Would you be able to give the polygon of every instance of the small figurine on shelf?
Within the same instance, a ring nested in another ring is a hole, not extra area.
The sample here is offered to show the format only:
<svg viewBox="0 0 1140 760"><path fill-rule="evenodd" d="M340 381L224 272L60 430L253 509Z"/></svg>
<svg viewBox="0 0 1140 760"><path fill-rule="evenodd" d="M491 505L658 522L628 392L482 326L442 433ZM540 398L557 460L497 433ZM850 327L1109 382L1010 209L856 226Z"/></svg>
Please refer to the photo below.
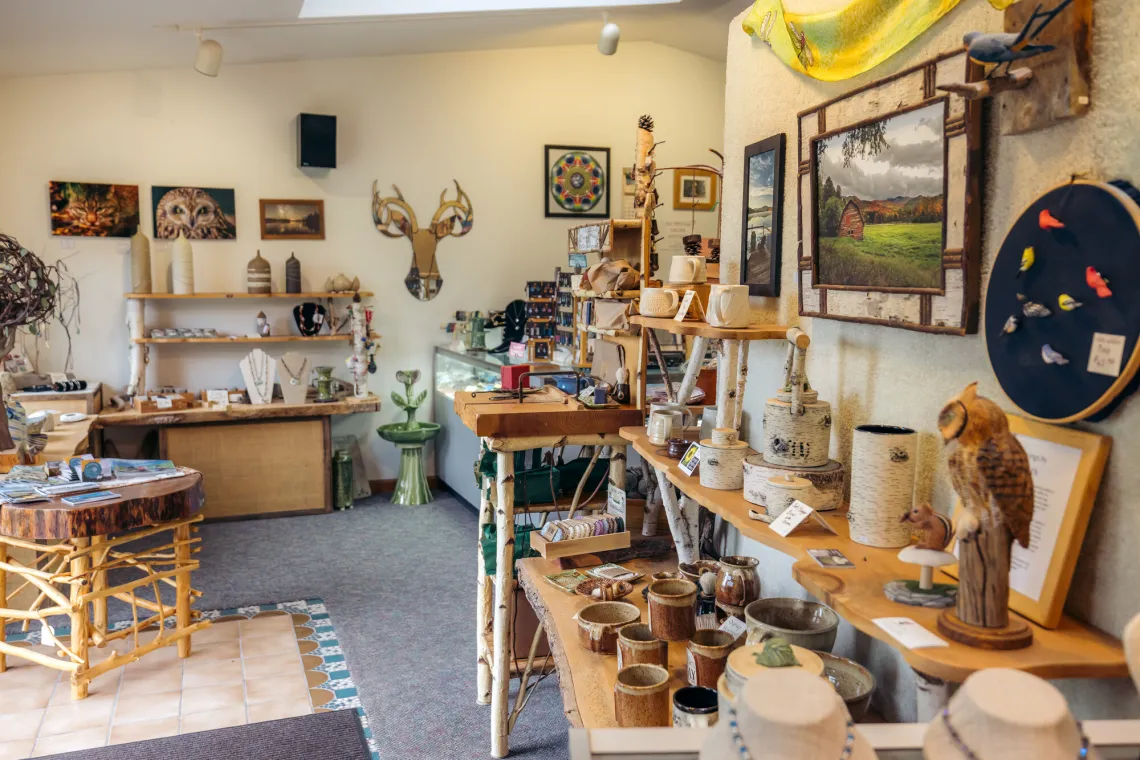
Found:
<svg viewBox="0 0 1140 760"><path fill-rule="evenodd" d="M359 277L355 277L350 280L343 273L339 273L337 276L328 278L325 283L325 291L332 293L345 292L357 292L360 288L360 284Z"/></svg>
<svg viewBox="0 0 1140 760"><path fill-rule="evenodd" d="M266 314L260 310L256 318L256 328L258 337L263 338L271 337L271 330Z"/></svg>
<svg viewBox="0 0 1140 760"><path fill-rule="evenodd" d="M945 550L952 538L952 527L949 518L935 511L927 503L914 507L899 520L903 523L909 523L921 534L917 545L904 547L897 556L902 562L920 565L920 581L906 580L895 580L884 585L884 592L888 599L903 604L935 608L948 607L955 603L959 587L953 584L933 583L933 572L935 568L955 563L958 558Z"/></svg>
<svg viewBox="0 0 1140 760"><path fill-rule="evenodd" d="M929 504L923 504L914 507L900 519L900 522L909 522L922 536L914 548L936 551L942 551L949 545L951 538L951 522L949 518L933 510Z"/></svg>

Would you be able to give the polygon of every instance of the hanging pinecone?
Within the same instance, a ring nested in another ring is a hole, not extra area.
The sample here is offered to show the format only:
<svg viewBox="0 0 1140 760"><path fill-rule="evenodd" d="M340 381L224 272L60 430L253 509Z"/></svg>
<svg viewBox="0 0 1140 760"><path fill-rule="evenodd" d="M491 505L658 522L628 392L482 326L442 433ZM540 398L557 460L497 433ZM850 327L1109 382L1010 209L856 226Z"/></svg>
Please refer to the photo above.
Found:
<svg viewBox="0 0 1140 760"><path fill-rule="evenodd" d="M701 250L702 236L698 234L683 236L682 240L685 252L689 255L701 255Z"/></svg>
<svg viewBox="0 0 1140 760"><path fill-rule="evenodd" d="M654 122L651 115L646 114L640 117L638 123L638 127L651 133L654 129Z"/></svg>

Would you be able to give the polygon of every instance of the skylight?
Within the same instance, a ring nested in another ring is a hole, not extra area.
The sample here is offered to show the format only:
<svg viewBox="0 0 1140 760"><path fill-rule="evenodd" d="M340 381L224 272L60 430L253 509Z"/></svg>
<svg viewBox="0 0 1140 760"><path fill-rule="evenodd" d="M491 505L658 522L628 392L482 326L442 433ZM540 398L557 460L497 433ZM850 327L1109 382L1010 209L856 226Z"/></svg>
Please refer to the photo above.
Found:
<svg viewBox="0 0 1140 760"><path fill-rule="evenodd" d="M676 4L682 0L304 0L299 17L310 18L422 15L474 12L570 9L611 8L626 6L642 6Z"/></svg>

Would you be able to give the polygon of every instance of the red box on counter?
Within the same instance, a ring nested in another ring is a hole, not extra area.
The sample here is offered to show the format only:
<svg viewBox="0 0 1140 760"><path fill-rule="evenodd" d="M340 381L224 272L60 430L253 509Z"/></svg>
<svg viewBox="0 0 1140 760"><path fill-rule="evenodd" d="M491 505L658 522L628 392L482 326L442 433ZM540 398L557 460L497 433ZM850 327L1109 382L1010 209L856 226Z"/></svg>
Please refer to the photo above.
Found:
<svg viewBox="0 0 1140 760"><path fill-rule="evenodd" d="M516 390L519 386L519 380L524 373L531 371L531 364L521 364L519 365L510 365L501 367L501 384L503 389L508 390Z"/></svg>

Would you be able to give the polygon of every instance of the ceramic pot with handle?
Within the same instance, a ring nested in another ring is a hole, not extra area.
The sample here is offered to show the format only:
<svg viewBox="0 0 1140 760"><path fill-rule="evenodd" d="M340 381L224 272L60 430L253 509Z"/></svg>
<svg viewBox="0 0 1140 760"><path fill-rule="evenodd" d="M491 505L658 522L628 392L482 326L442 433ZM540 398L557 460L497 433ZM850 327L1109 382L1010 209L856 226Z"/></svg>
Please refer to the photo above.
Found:
<svg viewBox="0 0 1140 760"><path fill-rule="evenodd" d="M676 314L680 301L680 296L676 290L661 288L642 288L638 308L640 315L650 317L670 317Z"/></svg>
<svg viewBox="0 0 1140 760"><path fill-rule="evenodd" d="M675 255L671 261L670 268L669 282L676 284L691 284L704 283L707 279L705 257L697 255Z"/></svg>
<svg viewBox="0 0 1140 760"><path fill-rule="evenodd" d="M746 606L744 613L748 629L747 645L759 644L772 637L783 638L790 644L814 651L830 652L837 636L839 617L831 608L819 603L792 598L770 598L755 601Z"/></svg>
<svg viewBox="0 0 1140 760"><path fill-rule="evenodd" d="M742 616L746 606L760 597L761 585L757 571L758 559L746 556L726 556L721 558L716 581L716 605L731 615Z"/></svg>
<svg viewBox="0 0 1140 760"><path fill-rule="evenodd" d="M744 328L749 325L751 314L749 298L749 289L748 285L732 284L719 284L710 286L709 303L706 312L706 320L709 324L720 327L733 328Z"/></svg>

